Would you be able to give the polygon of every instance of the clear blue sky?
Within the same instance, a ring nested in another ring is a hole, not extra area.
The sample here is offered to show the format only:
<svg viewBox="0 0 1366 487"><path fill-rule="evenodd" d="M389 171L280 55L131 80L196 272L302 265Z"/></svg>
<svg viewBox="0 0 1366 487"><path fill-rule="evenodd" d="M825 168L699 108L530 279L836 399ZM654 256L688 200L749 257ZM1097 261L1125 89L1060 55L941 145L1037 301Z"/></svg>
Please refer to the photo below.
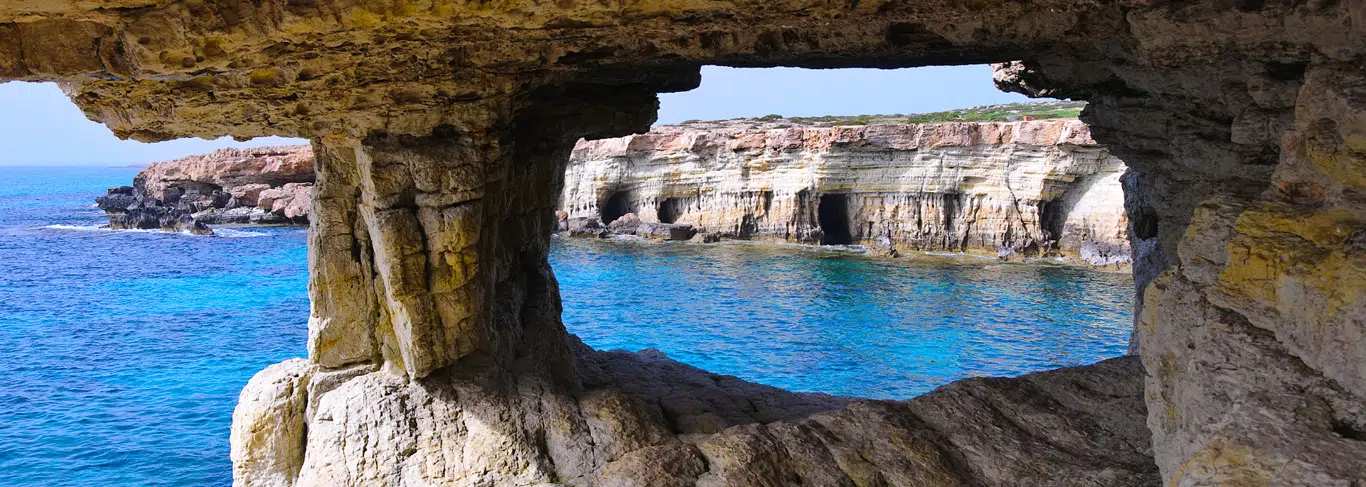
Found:
<svg viewBox="0 0 1366 487"><path fill-rule="evenodd" d="M793 68L742 69L710 66L703 68L701 87L688 92L661 95L660 123L676 123L691 119L703 120L772 115L803 116L924 113L976 106L1027 101L1031 100L1023 95L1001 92L994 87L990 66L984 65L884 70L872 69L840 69L820 70Z"/></svg>
<svg viewBox="0 0 1366 487"><path fill-rule="evenodd" d="M789 68L749 69L704 67L701 87L690 92L661 95L660 123L674 123L692 119L720 119L778 114L789 116L847 115L889 113L917 113L1028 100L1021 95L1002 93L994 88L989 67L980 65L889 70L860 69L816 70ZM218 148L303 143L300 139L262 138L243 143L225 139L215 140L187 139L151 144L116 139L105 126L87 120L54 84L0 83L0 166L33 165L118 165L141 164L212 151Z"/></svg>

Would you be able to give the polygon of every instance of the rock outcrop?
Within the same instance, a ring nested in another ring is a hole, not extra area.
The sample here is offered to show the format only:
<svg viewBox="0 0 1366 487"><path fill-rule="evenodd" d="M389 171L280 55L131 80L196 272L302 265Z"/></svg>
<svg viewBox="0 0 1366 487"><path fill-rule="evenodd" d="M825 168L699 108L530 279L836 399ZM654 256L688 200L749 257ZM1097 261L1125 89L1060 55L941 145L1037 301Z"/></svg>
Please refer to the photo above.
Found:
<svg viewBox="0 0 1366 487"><path fill-rule="evenodd" d="M975 379L958 382L909 401L875 401L790 392L709 373L672 361L653 349L637 353L593 351L574 340L575 367L584 387L561 392L551 383L517 380L504 373L451 370L411 382L368 366L329 371L299 359L275 365L256 375L244 390L234 415L232 435L236 477L240 485L297 486L372 485L429 485L454 482L460 485L675 486L749 485L1064 486L1087 485L1148 486L1159 483L1143 420L1142 363L1131 357L1009 379ZM307 436L296 433L306 423Z"/></svg>
<svg viewBox="0 0 1366 487"><path fill-rule="evenodd" d="M574 234L628 233L686 240L696 231L729 238L774 240L805 243L861 244L888 254L907 250L970 251L1037 256L1064 252L1100 266L1129 263L1128 229L1120 180L1126 166L1091 139L1089 129L1077 119L991 123L893 124L824 127L794 126L787 120L741 120L653 127L649 133L621 138L579 142L570 158L561 207L562 228Z"/></svg>
<svg viewBox="0 0 1366 487"><path fill-rule="evenodd" d="M96 205L109 215L109 229L159 229L163 231L186 233L197 235L213 235L212 231L205 223L195 220L190 214L194 211L190 202L201 197L196 193L183 205L178 202L167 204L162 201L143 197L138 189L130 185L108 189L106 196L96 198Z"/></svg>
<svg viewBox="0 0 1366 487"><path fill-rule="evenodd" d="M307 224L314 177L313 151L307 146L220 149L210 154L154 163L134 176L134 185L110 189L107 195L96 199L97 206L110 215L110 227L117 229L159 229L207 235L213 233L207 225L224 224Z"/></svg>
<svg viewBox="0 0 1366 487"><path fill-rule="evenodd" d="M647 132L657 109L657 93L696 88L700 65L898 68L934 64L997 62L996 86L1025 94L1088 100L1082 116L1097 140L1130 168L1123 180L1140 310L1134 348L1146 369L1144 397L1154 457L1164 484L1195 485L1356 485L1366 479L1366 4L1359 0L783 2L783 1L640 0L631 2L0 0L0 80L58 81L90 118L110 127L116 135L150 141L187 136L310 137L318 154L318 181L310 221L309 365L313 378L373 366L386 375L345 382L350 396L392 397L414 415L451 416L450 402L414 400L409 388L450 377L479 377L490 389L466 388L458 397L510 405L465 408L467 430L430 432L443 435L448 454L428 472L445 484L523 485L522 479L571 480L582 470L552 460L561 446L552 435L515 436L494 424L539 424L550 404L575 404L573 392L586 386L559 316L557 287L546 257L567 158L577 140ZM305 455L325 455L354 473L392 479L367 452L400 458L416 450L397 432L412 430L406 416L376 408L356 424L316 415L304 431ZM699 477L693 484L784 485L786 469L757 467L752 477ZM857 457L903 459L906 470L928 473L940 470L894 445L866 444ZM1041 458L1096 453L1044 440L1010 460L1037 465ZM364 447L311 451L332 427L356 425ZM755 458L770 450L759 440L715 443L713 457ZM996 484L1030 484L1019 470L993 469L983 475ZM1013 426L1010 416L952 417L946 421L987 420L989 431ZM634 457L645 466L692 461L647 451ZM305 459L298 478L316 478L333 470ZM622 484L668 485L629 468ZM1091 436L1064 423L1050 433L1050 439ZM851 421L874 421L874 411L848 410ZM528 472L478 480L464 472ZM520 391L517 403L481 391ZM818 458L791 448L790 458ZM964 455L965 466L989 461Z"/></svg>

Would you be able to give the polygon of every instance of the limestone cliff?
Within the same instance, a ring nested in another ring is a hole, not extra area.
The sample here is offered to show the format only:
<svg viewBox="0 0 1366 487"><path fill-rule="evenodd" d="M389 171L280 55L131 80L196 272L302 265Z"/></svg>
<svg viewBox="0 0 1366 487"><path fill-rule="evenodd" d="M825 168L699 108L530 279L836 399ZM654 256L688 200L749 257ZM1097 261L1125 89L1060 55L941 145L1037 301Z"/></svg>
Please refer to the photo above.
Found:
<svg viewBox="0 0 1366 487"><path fill-rule="evenodd" d="M134 185L110 189L107 195L97 199L97 205L109 213L111 228L160 228L164 230L211 234L208 224L298 224L307 222L314 177L314 160L309 146L219 149L210 154L154 163L134 176Z"/></svg>
<svg viewBox="0 0 1366 487"><path fill-rule="evenodd" d="M828 127L796 126L785 120L740 120L654 127L646 134L578 143L570 158L561 206L566 228L579 233L602 228L628 212L646 223L687 224L700 232L731 238L754 238L806 243L862 244L884 252L918 250L1040 254L1064 251L1100 265L1129 262L1128 234L1120 178L1126 167L1091 138L1087 126L1074 119L988 123L892 124Z"/></svg>
<svg viewBox="0 0 1366 487"><path fill-rule="evenodd" d="M370 462L369 453L408 458L413 417L466 413L440 444L420 438L432 484L523 485L573 479L581 469L558 452L583 442L557 442L553 427L585 432L586 424L648 434L648 425L580 414L584 422L557 421L551 405L578 405L576 392L592 388L558 316L558 290L546 256L566 163L576 141L646 132L656 116L658 93L694 89L702 65L884 68L995 62L997 87L1026 94L1086 100L1091 135L1130 167L1124 184L1140 313L1133 344L1143 363L1148 431L1162 482L1171 485L1355 485L1366 475L1366 173L1366 4L1360 0L877 1L681 0L514 2L299 0L220 1L156 0L60 1L0 0L0 80L59 81L88 117L129 138L297 136L311 138L320 159L310 226L309 355L305 371L252 398L343 411L294 394L306 371L354 397L386 397L413 413L405 415L354 401L356 414L312 415L305 428L265 427L235 464L242 485L289 484L292 478L317 478L335 464L391 484L417 465ZM873 485L916 483L878 476L865 459L883 456L915 473L939 471L905 450L979 453L949 457L963 466L985 465L982 484L1028 485L1040 470L1066 480L1072 473L1026 466L1101 452L1113 432L1058 421L1046 437L1015 450L992 449L991 433L1046 417L997 413L1040 397L1027 391L986 400L981 417L942 416L941 432L980 418L973 441L929 435L921 442L865 443L837 457ZM679 458L641 449L635 467L616 470L624 485L783 485L793 483L765 452L782 451L795 463L834 472L818 450L776 447L758 432L715 444L714 452L752 461L724 478L653 482L652 467ZM245 474L305 444L303 468L263 480ZM918 425L918 416L853 408L846 420ZM313 443L351 426L364 443ZM465 472L516 472L486 482ZM1106 380L1103 364L1075 372ZM1140 411L1114 407L1103 414L1133 417ZM1085 468L1124 464L1121 460L1097 459ZM406 391L431 385L431 400Z"/></svg>

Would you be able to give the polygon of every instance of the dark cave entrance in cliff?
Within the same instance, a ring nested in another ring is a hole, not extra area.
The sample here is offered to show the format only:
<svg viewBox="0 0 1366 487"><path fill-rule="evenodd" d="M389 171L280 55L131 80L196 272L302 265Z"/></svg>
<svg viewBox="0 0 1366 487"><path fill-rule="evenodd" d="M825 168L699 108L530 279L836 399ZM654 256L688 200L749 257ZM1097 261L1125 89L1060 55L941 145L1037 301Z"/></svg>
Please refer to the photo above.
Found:
<svg viewBox="0 0 1366 487"><path fill-rule="evenodd" d="M958 149L946 138L938 152L898 143L927 140L924 132L899 131L904 125L991 123L995 130L1014 130L1014 123L1076 116L1085 103L1028 99L995 91L989 66L932 67L888 70L706 67L701 86L691 91L659 94L658 120L651 133L626 136L611 143L577 147L570 160L567 210L589 208L611 231L582 231L576 236L593 241L609 237L608 251L623 251L623 263L652 265L621 272L622 280L603 286L583 278L566 278L562 290L565 328L593 340L601 334L642 349L656 341L650 309L671 309L699 325L695 333L709 337L664 352L684 354L693 348L725 345L764 350L768 342L706 331L708 326L743 328L770 307L783 305L794 286L883 282L883 258L910 257L894 265L922 271L915 259L923 253L945 265L943 292L896 295L894 308L938 310L943 316L979 324L965 288L1003 286L1007 280L975 268L976 258L1001 253L990 238L972 238L991 231L978 221L976 194L1000 187L1014 159L990 159L1004 167L979 166L977 149ZM1046 207L1009 209L1027 215L1007 226L1019 241L1020 226L1057 236L1067 220L1055 198L1046 198ZM568 252L550 258L558 272L605 278ZM901 96L906 85L927 86L946 83L959 91L941 96ZM601 325L614 317L598 314L598 303L616 303L627 315L614 321L623 331ZM764 378L766 362L756 359L726 365L734 370ZM1125 312L1096 313L1094 322L1133 327ZM1072 347L1061 341L1047 345L1070 357L1092 352L1089 344ZM911 343L926 336L917 331L901 336L889 333L880 344ZM843 323L802 318L790 322L806 331ZM878 329L891 330L914 320L884 313ZM1108 351L1126 348L1129 332L1106 336ZM675 239L672 227L687 225L702 238ZM817 301L822 307L873 306L870 302ZM725 312L736 295L745 297L745 313ZM800 252L787 258L782 247L767 249L768 244L801 244ZM611 224L629 212L642 218L640 225ZM923 351L907 349L898 358L928 360ZM836 292L816 298L798 297L799 302L847 297ZM794 271L790 280L767 279L779 271ZM1049 279L1070 279L1072 274L1038 272ZM1049 327L1057 323L1041 320L1019 325ZM818 348L828 345L818 338L804 342ZM899 289L901 280L889 280L886 289ZM1040 184L1062 184L1042 176ZM970 361L973 351L964 349L961 356ZM918 380L890 378L888 384ZM961 268L952 260L965 253ZM847 387L831 381L830 391ZM1050 186L1040 193L1062 192Z"/></svg>
<svg viewBox="0 0 1366 487"><path fill-rule="evenodd" d="M611 194L601 206L601 219L604 224L609 224L630 212L631 194L627 191L616 191Z"/></svg>
<svg viewBox="0 0 1366 487"><path fill-rule="evenodd" d="M657 205L657 218L659 222L671 224L675 223L682 212L682 202L677 198L670 197L663 200Z"/></svg>
<svg viewBox="0 0 1366 487"><path fill-rule="evenodd" d="M821 245L847 245L853 243L848 205L848 194L824 194L819 196L817 207L817 222L823 233L821 241Z"/></svg>

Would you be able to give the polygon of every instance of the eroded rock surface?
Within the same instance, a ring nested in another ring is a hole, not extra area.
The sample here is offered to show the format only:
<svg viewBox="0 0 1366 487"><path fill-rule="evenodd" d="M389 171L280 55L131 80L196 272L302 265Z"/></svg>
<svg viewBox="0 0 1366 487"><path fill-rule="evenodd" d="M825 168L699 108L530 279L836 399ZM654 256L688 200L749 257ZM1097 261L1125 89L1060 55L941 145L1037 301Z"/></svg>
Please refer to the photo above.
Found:
<svg viewBox="0 0 1366 487"><path fill-rule="evenodd" d="M993 123L896 124L824 127L798 126L782 121L737 120L694 127L685 125L657 126L645 134L579 143L571 156L561 206L565 230L591 234L596 229L668 238L678 225L726 238L763 239L805 243L861 244L886 254L909 250L960 251L1037 255L1065 252L1097 265L1127 264L1130 254L1120 179L1126 166L1093 141L1086 126L1076 119ZM624 213L634 214L646 227L633 225L621 231L611 228ZM683 230L675 239L693 238Z"/></svg>
<svg viewBox="0 0 1366 487"><path fill-rule="evenodd" d="M221 149L212 153L151 164L135 176L134 185L110 189L107 195L96 199L97 205L110 215L110 227L118 229L161 229L169 231L188 231L199 234L213 234L207 225L224 224L300 224L308 221L314 175L314 166L311 148L307 146Z"/></svg>
<svg viewBox="0 0 1366 487"><path fill-rule="evenodd" d="M997 86L1033 95L1085 99L1093 138L1130 166L1124 184L1141 318L1134 342L1147 374L1144 397L1161 481L1170 485L1354 485L1366 480L1366 345L1366 98L1366 4L1360 1L1069 1L1000 2L914 1L819 2L666 0L627 2L364 2L349 0L223 2L130 0L51 2L0 0L0 80L59 81L85 113L125 137L152 141L185 136L299 136L313 138L320 160L310 239L310 362L321 368L374 367L391 376L351 382L377 396L434 378L472 374L503 388L541 381L563 391L581 386L558 313L558 298L545 256L566 160L576 139L616 137L649 130L659 93L694 88L700 65L862 67L998 62ZM462 457L517 484L528 478L549 482L550 435L544 447L504 449L504 454ZM700 469L690 457L662 452L631 457L642 465L674 465L640 483ZM368 438L379 452L408 453L389 432L409 425L375 416L379 426ZM775 467L714 481L779 486L785 471ZM478 453L504 443L496 431L478 430L462 443ZM763 444L735 442L713 448L742 458ZM538 418L544 409L503 409L511 422ZM415 414L437 414L439 402L414 403ZM458 484L463 469L429 473ZM891 447L860 450L871 458ZM1002 470L992 482L1013 483Z"/></svg>
<svg viewBox="0 0 1366 487"><path fill-rule="evenodd" d="M326 486L331 485L629 485L652 486L765 485L945 485L1100 485L1147 486L1159 483L1142 416L1142 366L1134 357L1008 379L963 380L909 401L876 401L789 392L703 371L672 361L652 349L638 353L593 351L575 340L573 355L583 388L562 391L544 377L452 370L411 382L394 375L365 368L328 372L296 360L264 370L245 389L235 417L233 442L238 485Z"/></svg>
<svg viewBox="0 0 1366 487"><path fill-rule="evenodd" d="M198 235L213 235L212 231L205 223L195 220L191 215L194 210L194 203L205 203L212 204L213 197L203 197L196 192L182 204L178 199L170 204L157 199L144 197L139 189L131 186L124 186L108 189L106 196L96 197L96 205L109 215L109 229L158 229L169 232L180 232Z"/></svg>

